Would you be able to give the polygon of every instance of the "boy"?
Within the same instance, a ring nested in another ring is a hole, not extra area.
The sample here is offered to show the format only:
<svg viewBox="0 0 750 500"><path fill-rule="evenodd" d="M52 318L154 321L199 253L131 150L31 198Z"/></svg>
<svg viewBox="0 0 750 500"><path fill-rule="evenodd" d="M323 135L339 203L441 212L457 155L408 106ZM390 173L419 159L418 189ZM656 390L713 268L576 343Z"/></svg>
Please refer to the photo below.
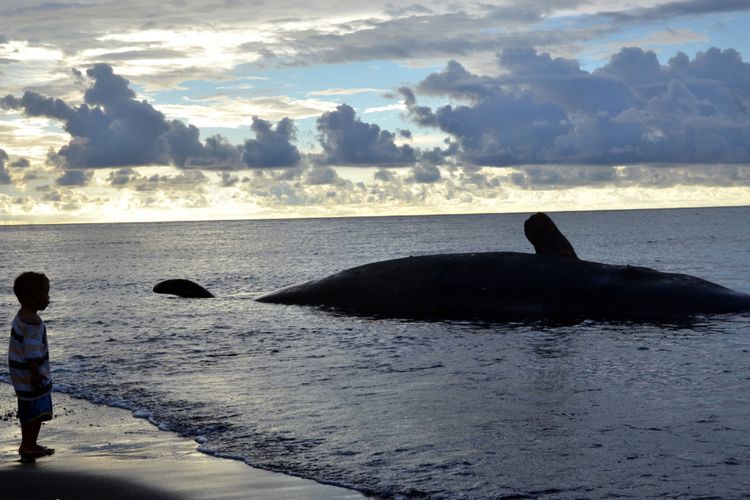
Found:
<svg viewBox="0 0 750 500"><path fill-rule="evenodd" d="M46 309L49 304L49 280L43 273L25 272L18 276L14 283L13 290L20 303L21 307L13 321L9 347L9 371L14 389L18 398L18 415L22 431L22 440L19 450L22 462L33 461L40 457L53 454L54 450L37 444L37 439L43 421L52 420L52 404L50 392L52 387L47 343L46 326L37 313Z"/></svg>

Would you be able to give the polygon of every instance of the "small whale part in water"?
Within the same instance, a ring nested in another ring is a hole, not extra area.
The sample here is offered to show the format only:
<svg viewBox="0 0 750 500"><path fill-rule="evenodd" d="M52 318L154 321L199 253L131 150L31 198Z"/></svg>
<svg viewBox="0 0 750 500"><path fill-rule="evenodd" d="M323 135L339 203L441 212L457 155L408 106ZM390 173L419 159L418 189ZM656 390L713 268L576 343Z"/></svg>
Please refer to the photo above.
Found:
<svg viewBox="0 0 750 500"><path fill-rule="evenodd" d="M184 279L170 279L161 282L154 286L153 292L163 294L176 295L183 298L213 298L214 295L197 283Z"/></svg>
<svg viewBox="0 0 750 500"><path fill-rule="evenodd" d="M426 255L376 262L348 269L327 277L280 289L258 298L262 302L326 307L353 314L413 318L450 319L526 319L566 317L599 319L646 318L698 314L750 312L750 295L737 292L702 279L682 274L664 273L647 268L590 262L571 257L572 246L559 244L562 240L553 235L532 238L540 243L537 254L498 252ZM537 225L533 220L531 226L551 228L545 220ZM543 242L557 240L552 252Z"/></svg>

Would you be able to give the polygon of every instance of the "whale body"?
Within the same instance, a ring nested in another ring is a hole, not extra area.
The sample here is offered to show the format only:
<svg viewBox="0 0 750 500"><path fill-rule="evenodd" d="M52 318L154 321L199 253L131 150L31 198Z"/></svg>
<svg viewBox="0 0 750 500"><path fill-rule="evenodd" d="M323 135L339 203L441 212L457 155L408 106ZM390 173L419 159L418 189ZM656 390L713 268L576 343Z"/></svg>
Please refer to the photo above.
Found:
<svg viewBox="0 0 750 500"><path fill-rule="evenodd" d="M660 272L649 268L598 263L555 255L508 252L488 252L415 256L372 263L348 269L327 277L280 289L258 298L260 302L326 307L354 314L410 318L461 319L488 319L545 317L620 318L695 314L750 312L750 296L693 276Z"/></svg>
<svg viewBox="0 0 750 500"><path fill-rule="evenodd" d="M170 279L161 282L154 286L153 292L161 294L165 294L176 295L185 298L212 298L215 296L200 285L189 280L183 279Z"/></svg>

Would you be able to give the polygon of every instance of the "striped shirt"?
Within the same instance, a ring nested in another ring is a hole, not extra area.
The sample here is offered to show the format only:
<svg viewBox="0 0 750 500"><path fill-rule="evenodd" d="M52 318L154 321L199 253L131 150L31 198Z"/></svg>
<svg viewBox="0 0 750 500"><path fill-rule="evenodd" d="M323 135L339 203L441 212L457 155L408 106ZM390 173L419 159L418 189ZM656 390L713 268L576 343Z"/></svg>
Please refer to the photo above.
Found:
<svg viewBox="0 0 750 500"><path fill-rule="evenodd" d="M24 400L33 400L47 395L51 389L51 382L46 327L43 321L39 324L32 324L22 321L17 314L13 321L9 344L9 371L12 384L19 399ZM35 390L31 385L31 371L29 365L29 361L37 363L39 373L42 379L42 388Z"/></svg>

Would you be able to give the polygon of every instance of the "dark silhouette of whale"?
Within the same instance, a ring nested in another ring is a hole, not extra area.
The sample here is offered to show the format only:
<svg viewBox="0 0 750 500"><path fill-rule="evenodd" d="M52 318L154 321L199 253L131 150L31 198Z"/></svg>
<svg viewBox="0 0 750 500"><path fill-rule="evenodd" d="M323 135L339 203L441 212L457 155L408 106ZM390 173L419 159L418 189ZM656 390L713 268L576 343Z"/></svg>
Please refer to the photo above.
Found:
<svg viewBox="0 0 750 500"><path fill-rule="evenodd" d="M401 317L484 319L554 317L616 318L711 313L732 313L750 311L750 295L739 293L702 279L682 274L663 273L648 268L605 264L551 255L540 255L509 252L426 255L378 262L348 269L327 277L274 291L257 299L261 302L329 307L352 313Z"/></svg>
<svg viewBox="0 0 750 500"><path fill-rule="evenodd" d="M558 317L591 318L633 318L716 313L733 313L750 311L750 296L690 275L658 272L649 268L606 264L579 260L572 246L546 214L538 213L526 220L525 232L538 254L502 252L426 255L376 262L345 270L327 277L280 289L256 299L261 302L327 307L355 314L411 318L502 319L520 319Z"/></svg>
<svg viewBox="0 0 750 500"><path fill-rule="evenodd" d="M154 286L153 292L161 294L165 294L176 295L185 298L212 298L215 296L198 284L186 279L170 279L161 282Z"/></svg>

